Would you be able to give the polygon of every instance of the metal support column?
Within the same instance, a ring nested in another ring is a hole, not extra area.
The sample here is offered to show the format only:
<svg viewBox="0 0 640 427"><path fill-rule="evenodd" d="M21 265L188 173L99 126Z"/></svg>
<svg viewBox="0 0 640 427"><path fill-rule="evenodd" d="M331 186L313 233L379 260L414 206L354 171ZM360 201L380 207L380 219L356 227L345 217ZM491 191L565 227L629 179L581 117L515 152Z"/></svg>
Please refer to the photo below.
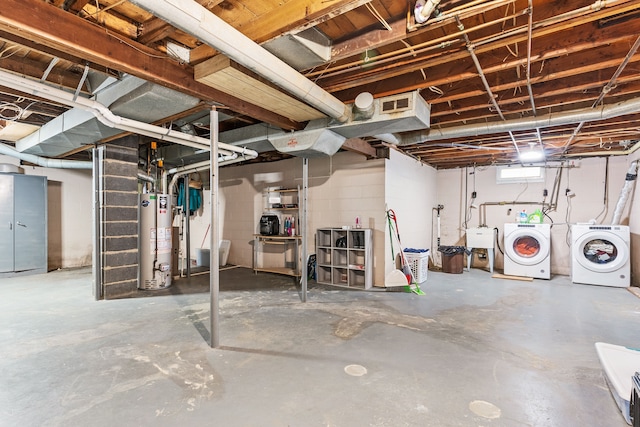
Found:
<svg viewBox="0 0 640 427"><path fill-rule="evenodd" d="M186 263L186 277L190 279L191 269L191 255L190 232L190 198L189 183L190 179L188 174L183 179L183 185L185 201L185 235L184 239L185 241Z"/></svg>
<svg viewBox="0 0 640 427"><path fill-rule="evenodd" d="M300 221L302 241L302 260L300 268L302 292L302 302L306 302L307 298L307 283L308 279L307 264L307 242L308 238L307 225L307 207L308 173L308 158L303 158L303 181L301 199L301 221Z"/></svg>
<svg viewBox="0 0 640 427"><path fill-rule="evenodd" d="M93 148L93 168L92 172L93 178L93 228L92 232L93 244L93 250L92 254L93 262L92 277L93 275L93 293L95 300L101 300L103 296L102 265L102 242L103 238L102 227L102 208L103 202L102 193L102 163L104 155L104 146Z"/></svg>
<svg viewBox="0 0 640 427"><path fill-rule="evenodd" d="M214 106L210 113L210 139L211 143L210 158L210 183L211 215L210 222L211 226L210 243L210 319L211 340L210 346L217 349L220 345L219 316L219 261L220 227L219 202L218 197L219 193L218 156L218 113Z"/></svg>

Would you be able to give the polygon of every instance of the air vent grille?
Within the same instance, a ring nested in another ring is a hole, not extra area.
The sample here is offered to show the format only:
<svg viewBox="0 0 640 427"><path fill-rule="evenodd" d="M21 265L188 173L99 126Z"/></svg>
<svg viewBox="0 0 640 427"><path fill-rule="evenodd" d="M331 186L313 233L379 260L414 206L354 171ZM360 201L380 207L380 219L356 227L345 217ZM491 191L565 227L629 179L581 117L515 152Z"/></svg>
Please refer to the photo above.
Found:
<svg viewBox="0 0 640 427"><path fill-rule="evenodd" d="M398 112L405 111L412 108L412 98L406 95L402 95L400 96L383 98L382 103L382 113L393 113Z"/></svg>

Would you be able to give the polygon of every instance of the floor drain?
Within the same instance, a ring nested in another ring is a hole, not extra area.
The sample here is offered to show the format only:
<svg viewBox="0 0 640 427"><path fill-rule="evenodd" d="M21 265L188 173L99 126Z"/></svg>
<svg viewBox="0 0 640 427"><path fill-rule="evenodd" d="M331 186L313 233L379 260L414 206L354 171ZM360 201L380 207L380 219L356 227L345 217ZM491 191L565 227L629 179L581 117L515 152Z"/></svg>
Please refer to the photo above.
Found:
<svg viewBox="0 0 640 427"><path fill-rule="evenodd" d="M367 369L361 365L353 364L354 365L349 365L344 368L344 370L348 375L355 376L362 376L366 374L367 374Z"/></svg>
<svg viewBox="0 0 640 427"><path fill-rule="evenodd" d="M469 409L475 414L488 419L495 419L500 418L501 414L501 409L491 403L484 401L478 401L472 401L469 405Z"/></svg>

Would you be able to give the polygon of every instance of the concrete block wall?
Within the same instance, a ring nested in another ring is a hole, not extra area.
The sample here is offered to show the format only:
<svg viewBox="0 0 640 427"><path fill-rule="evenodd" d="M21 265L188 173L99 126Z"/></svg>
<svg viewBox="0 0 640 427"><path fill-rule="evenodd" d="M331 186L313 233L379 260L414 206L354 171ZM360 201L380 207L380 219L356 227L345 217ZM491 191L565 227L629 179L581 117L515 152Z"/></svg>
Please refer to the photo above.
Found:
<svg viewBox="0 0 640 427"><path fill-rule="evenodd" d="M103 164L103 174L101 178L103 183L103 247L102 260L103 294L105 299L121 298L129 296L137 292L138 270L138 223L137 219L138 189L137 171L138 159L138 137L132 136L108 144L105 148Z"/></svg>

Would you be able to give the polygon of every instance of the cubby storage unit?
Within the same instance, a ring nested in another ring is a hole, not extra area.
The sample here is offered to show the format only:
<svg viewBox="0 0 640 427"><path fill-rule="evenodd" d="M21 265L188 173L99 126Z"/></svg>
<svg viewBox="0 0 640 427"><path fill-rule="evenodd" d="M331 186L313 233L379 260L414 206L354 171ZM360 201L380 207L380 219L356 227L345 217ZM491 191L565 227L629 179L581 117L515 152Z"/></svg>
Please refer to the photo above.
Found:
<svg viewBox="0 0 640 427"><path fill-rule="evenodd" d="M322 228L317 230L316 239L316 281L321 284L363 289L370 289L373 285L373 266L372 229L367 229Z"/></svg>

